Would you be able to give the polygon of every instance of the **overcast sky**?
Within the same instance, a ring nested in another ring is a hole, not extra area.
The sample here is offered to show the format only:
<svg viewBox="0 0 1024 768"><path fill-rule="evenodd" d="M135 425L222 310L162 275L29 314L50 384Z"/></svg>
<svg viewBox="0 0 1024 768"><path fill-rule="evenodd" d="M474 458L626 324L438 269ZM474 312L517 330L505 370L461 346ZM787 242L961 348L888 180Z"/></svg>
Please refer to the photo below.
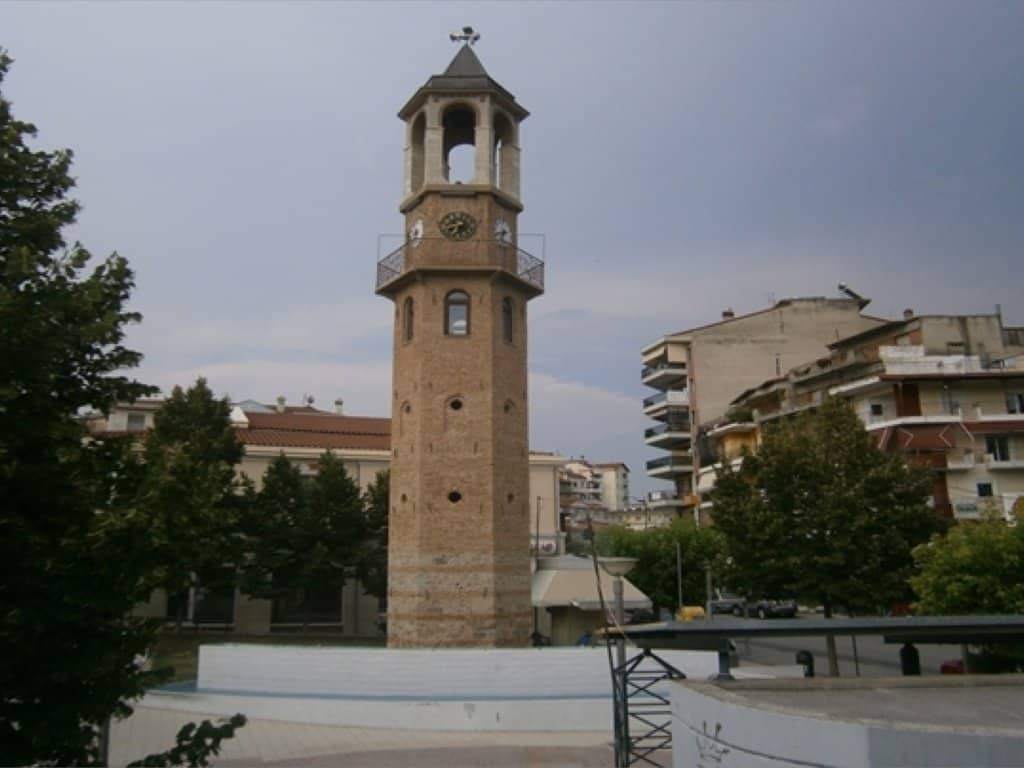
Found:
<svg viewBox="0 0 1024 768"><path fill-rule="evenodd" d="M630 464L634 494L660 485L644 477L643 460L660 454L644 447L640 347L667 333L716 320L727 306L743 314L789 296L834 295L840 281L873 300L868 312L894 318L907 306L921 313L987 313L1001 303L1007 323L1023 325L1024 219L1024 2L921 2L408 4L306 3L0 3L0 43L17 60L3 88L17 116L39 125L39 148L71 147L83 210L74 236L99 255L116 250L129 259L138 281L131 305L145 316L128 340L146 355L139 377L167 389L205 374L216 391L236 399L313 396L323 408L341 396L350 414L388 416L392 308L373 292L379 236L402 232L399 205L404 132L395 112L431 74L442 72L456 51L447 32L470 23L484 35L475 50L490 73L533 113L522 129L523 232L544 233L548 292L530 305L531 437L532 448ZM539 252L539 239L521 245Z"/></svg>

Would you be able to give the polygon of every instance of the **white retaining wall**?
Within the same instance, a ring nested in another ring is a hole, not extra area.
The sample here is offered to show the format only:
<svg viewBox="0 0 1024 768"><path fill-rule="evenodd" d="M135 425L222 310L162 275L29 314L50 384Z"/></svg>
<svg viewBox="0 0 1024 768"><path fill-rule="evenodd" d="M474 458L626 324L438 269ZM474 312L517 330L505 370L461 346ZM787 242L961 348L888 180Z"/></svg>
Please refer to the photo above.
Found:
<svg viewBox="0 0 1024 768"><path fill-rule="evenodd" d="M611 685L605 648L475 649L444 649L430 650L248 645L201 646L197 692L157 692L147 697L146 706L224 714L242 712L251 717L312 723L412 729L534 731L604 730L612 727ZM715 652L668 651L657 654L692 678L705 679L718 670Z"/></svg>
<svg viewBox="0 0 1024 768"><path fill-rule="evenodd" d="M954 768L960 766L1018 766L1024 764L1024 735L1005 729L954 728L938 724L868 721L810 712L788 711L759 706L736 695L732 701L720 695L707 695L700 685L691 686L684 683L671 683L673 768L691 768L695 766L727 765L731 768L805 768L809 766L828 766L836 768ZM926 695L945 695L941 690Z"/></svg>

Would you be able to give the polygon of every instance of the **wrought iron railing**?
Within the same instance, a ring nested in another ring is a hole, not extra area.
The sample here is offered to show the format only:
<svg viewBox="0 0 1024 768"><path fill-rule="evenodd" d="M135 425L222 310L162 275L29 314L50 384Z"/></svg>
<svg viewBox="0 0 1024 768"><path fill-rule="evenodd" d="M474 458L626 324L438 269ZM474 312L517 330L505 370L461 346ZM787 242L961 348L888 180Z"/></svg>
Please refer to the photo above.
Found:
<svg viewBox="0 0 1024 768"><path fill-rule="evenodd" d="M659 393L643 399L643 407L647 407L663 403L670 405L689 405L689 395L688 390L671 390Z"/></svg>
<svg viewBox="0 0 1024 768"><path fill-rule="evenodd" d="M646 429L644 433L645 438L650 438L668 433L691 433L691 424L687 421L672 421L667 423L662 424Z"/></svg>
<svg viewBox="0 0 1024 768"><path fill-rule="evenodd" d="M380 259L377 264L377 275L376 286L378 289L382 286L392 281L404 272L405 266L405 248L408 247L404 244L394 251Z"/></svg>
<svg viewBox="0 0 1024 768"><path fill-rule="evenodd" d="M516 257L515 272L520 279L541 290L544 290L545 270L545 264L543 260L523 250L502 241L480 241L486 245L494 247L506 252L508 248L514 251ZM408 269L407 250L413 247L410 243L405 243L379 260L377 264L376 289L378 289L396 279Z"/></svg>
<svg viewBox="0 0 1024 768"><path fill-rule="evenodd" d="M647 366L642 368L641 378L643 379L655 373L671 369L677 369L680 374L685 374L686 368L686 364L682 362L666 362Z"/></svg>
<svg viewBox="0 0 1024 768"><path fill-rule="evenodd" d="M646 462L646 469L650 470L662 468L692 467L693 463L693 458L692 454L686 453L682 453L651 460Z"/></svg>
<svg viewBox="0 0 1024 768"><path fill-rule="evenodd" d="M534 286L542 290L544 287L544 262L540 259L527 252L517 248L517 276Z"/></svg>

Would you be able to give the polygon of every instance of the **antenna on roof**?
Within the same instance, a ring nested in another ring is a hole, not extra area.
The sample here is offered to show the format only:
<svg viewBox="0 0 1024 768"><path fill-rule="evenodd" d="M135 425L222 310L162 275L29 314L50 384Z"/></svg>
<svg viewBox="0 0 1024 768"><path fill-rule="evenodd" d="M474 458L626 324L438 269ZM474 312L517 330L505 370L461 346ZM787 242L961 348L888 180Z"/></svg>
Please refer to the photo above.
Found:
<svg viewBox="0 0 1024 768"><path fill-rule="evenodd" d="M865 298L851 289L844 283L838 283L838 290L848 297L852 299L860 301Z"/></svg>
<svg viewBox="0 0 1024 768"><path fill-rule="evenodd" d="M465 44L472 45L476 43L481 37L480 33L474 31L473 27L469 26L465 26L461 28L461 32L453 32L449 35L451 42L464 42Z"/></svg>

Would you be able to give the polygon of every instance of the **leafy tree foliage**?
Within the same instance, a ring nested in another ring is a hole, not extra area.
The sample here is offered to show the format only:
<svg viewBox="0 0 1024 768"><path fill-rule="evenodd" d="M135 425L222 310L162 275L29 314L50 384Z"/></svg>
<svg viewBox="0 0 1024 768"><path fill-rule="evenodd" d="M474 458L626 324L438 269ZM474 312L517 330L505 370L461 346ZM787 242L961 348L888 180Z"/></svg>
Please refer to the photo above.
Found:
<svg viewBox="0 0 1024 768"><path fill-rule="evenodd" d="M147 517L135 506L145 469L128 441L90 437L78 415L86 407L105 412L117 401L130 401L156 390L117 372L136 367L142 355L123 346L124 326L142 317L125 309L134 281L126 260L115 254L97 262L81 244L67 245L61 230L74 222L80 206L71 197L71 151L37 152L26 146L36 127L13 117L10 103L0 95L0 761L4 764L97 764L103 723L131 713L130 702L163 676L139 665L158 630L154 623L128 616L134 605L147 597L160 580L154 565L159 554ZM208 732L180 735L178 745L201 761L209 751ZM0 49L0 85L12 60Z"/></svg>
<svg viewBox="0 0 1024 768"><path fill-rule="evenodd" d="M908 578L913 570L912 548L943 527L942 518L925 504L932 483L929 471L906 465L899 456L880 451L848 403L830 398L814 413L768 427L758 453L746 456L737 472L724 463L713 493L714 525L724 535L727 559L725 578L731 587L753 597L795 596L823 605L827 617L840 605L854 612L874 612L908 596Z"/></svg>
<svg viewBox="0 0 1024 768"><path fill-rule="evenodd" d="M207 719L198 724L186 723L178 732L175 746L164 752L150 755L140 760L128 764L128 768L167 768L171 766L189 766L189 768L206 768L209 764L209 757L219 755L222 740L233 737L236 730L244 726L248 719L243 715L237 714L226 720L221 720L216 724Z"/></svg>
<svg viewBox="0 0 1024 768"><path fill-rule="evenodd" d="M308 623L308 595L311 590L328 586L341 587L346 578L356 574L367 529L359 488L346 472L343 462L329 451L321 456L317 475L305 479L297 467L282 455L272 460L265 473L262 487L246 514L241 530L245 531L247 552L244 564L243 589L253 596L271 598L299 588L304 594L302 603L307 612L303 623Z"/></svg>
<svg viewBox="0 0 1024 768"><path fill-rule="evenodd" d="M954 526L943 536L936 536L929 542L914 548L913 555L920 571L910 579L918 598L917 610L923 614L944 615L1015 614L1024 613L1024 525L1010 527L1000 516L990 515L979 521L962 522Z"/></svg>
<svg viewBox="0 0 1024 768"><path fill-rule="evenodd" d="M378 473L363 495L365 537L358 559L357 574L366 592L380 598L385 597L387 589L389 500L390 470Z"/></svg>
<svg viewBox="0 0 1024 768"><path fill-rule="evenodd" d="M105 410L118 400L132 400L153 390L119 372L135 367L142 356L122 345L125 325L141 318L124 308L134 281L126 260L115 254L97 261L78 242L68 247L61 231L74 222L80 206L72 198L71 151L35 151L26 144L37 132L33 125L13 118L10 102L0 95L0 755L4 764L46 763L85 764L97 758L97 733L109 716L129 713L127 702L156 679L133 662L146 651L155 630L146 622L124 618L151 587L145 562L146 530L129 505L140 469L127 446L115 441L88 441L78 413L87 407ZM0 85L12 60L0 49Z"/></svg>
<svg viewBox="0 0 1024 768"><path fill-rule="evenodd" d="M678 609L677 548L681 556L683 601L688 604L703 604L705 600L705 568L717 558L721 549L720 533L711 528L698 528L691 520L678 518L669 527L648 529L640 531L618 526L598 531L596 535L597 549L601 555L633 557L639 560L627 578L652 599L655 608Z"/></svg>
<svg viewBox="0 0 1024 768"><path fill-rule="evenodd" d="M243 448L230 422L231 407L227 399L216 399L203 378L186 390L176 387L154 418L154 425L146 440L144 452L145 476L138 503L148 518L157 561L163 565L159 580L169 594L181 593L197 582L207 588L231 586L235 583L234 565L240 559L238 527L244 499L236 475L236 466L243 456Z"/></svg>

